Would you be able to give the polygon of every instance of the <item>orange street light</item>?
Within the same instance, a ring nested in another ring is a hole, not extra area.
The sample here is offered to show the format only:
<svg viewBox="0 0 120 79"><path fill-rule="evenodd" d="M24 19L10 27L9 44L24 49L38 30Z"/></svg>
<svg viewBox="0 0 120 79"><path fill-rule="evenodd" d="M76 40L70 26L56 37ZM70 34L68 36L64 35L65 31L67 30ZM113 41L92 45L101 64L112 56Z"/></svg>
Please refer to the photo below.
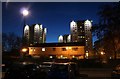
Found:
<svg viewBox="0 0 120 79"><path fill-rule="evenodd" d="M28 49L27 48L23 48L22 51L23 52L27 52Z"/></svg>

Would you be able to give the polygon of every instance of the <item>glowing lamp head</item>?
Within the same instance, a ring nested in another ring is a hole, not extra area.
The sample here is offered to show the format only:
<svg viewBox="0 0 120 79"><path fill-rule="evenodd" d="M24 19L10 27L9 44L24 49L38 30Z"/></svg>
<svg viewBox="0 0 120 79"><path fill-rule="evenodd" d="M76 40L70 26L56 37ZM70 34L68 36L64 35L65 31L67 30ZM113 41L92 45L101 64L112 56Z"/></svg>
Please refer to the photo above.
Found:
<svg viewBox="0 0 120 79"><path fill-rule="evenodd" d="M28 49L27 48L23 48L22 51L23 52L27 52Z"/></svg>
<svg viewBox="0 0 120 79"><path fill-rule="evenodd" d="M24 15L22 16L26 16L30 13L29 12L28 10L24 8L24 9L21 10L21 13Z"/></svg>

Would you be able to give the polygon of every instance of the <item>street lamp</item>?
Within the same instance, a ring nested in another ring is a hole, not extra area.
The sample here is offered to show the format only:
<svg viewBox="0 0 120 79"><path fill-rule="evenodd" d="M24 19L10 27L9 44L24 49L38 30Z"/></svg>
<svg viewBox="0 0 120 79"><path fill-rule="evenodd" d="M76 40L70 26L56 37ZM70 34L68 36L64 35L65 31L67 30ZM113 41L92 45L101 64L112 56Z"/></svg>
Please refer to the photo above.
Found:
<svg viewBox="0 0 120 79"><path fill-rule="evenodd" d="M21 51L21 56L23 57L27 55L28 53L29 55L29 51L28 48L22 48Z"/></svg>
<svg viewBox="0 0 120 79"><path fill-rule="evenodd" d="M22 11L23 16L27 16L29 13L29 11L25 9Z"/></svg>
<svg viewBox="0 0 120 79"><path fill-rule="evenodd" d="M23 14L24 22L24 26L25 24L25 18L29 13L28 9L26 8L22 8L21 11L22 16Z"/></svg>
<svg viewBox="0 0 120 79"><path fill-rule="evenodd" d="M27 52L29 50L27 48L23 48L22 51L23 52Z"/></svg>

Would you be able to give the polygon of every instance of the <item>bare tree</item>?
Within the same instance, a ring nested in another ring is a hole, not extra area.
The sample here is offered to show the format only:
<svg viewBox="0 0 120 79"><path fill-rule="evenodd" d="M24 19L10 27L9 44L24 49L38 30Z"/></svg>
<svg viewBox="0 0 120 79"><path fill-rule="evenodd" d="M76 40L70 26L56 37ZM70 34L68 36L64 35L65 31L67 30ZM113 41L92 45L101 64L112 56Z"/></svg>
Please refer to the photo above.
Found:
<svg viewBox="0 0 120 79"><path fill-rule="evenodd" d="M14 49L15 49L19 50L21 46L22 42L20 37L17 36L13 33L8 33L10 34L3 33L2 36L2 40L3 52L5 50L9 50L10 51Z"/></svg>
<svg viewBox="0 0 120 79"><path fill-rule="evenodd" d="M98 23L94 28L94 32L97 36L100 41L101 38L104 42L105 43L101 45L104 47L106 53L110 54L114 54L114 56L115 60L117 56L116 56L119 51L120 53L119 49L120 51L120 45L119 47L120 41L120 34L119 36L120 32L120 2L116 3L114 3L109 5L105 5L101 7L99 12L98 13L98 14L100 17L99 25Z"/></svg>

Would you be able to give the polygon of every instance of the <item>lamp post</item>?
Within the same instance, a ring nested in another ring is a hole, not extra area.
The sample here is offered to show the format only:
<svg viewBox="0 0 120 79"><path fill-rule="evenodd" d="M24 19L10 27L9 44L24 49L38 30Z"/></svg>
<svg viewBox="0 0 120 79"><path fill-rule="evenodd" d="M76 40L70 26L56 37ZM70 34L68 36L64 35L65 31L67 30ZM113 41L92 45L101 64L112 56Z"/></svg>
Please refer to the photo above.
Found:
<svg viewBox="0 0 120 79"><path fill-rule="evenodd" d="M23 57L27 55L29 50L27 49L29 48L22 48L21 51L21 57Z"/></svg>
<svg viewBox="0 0 120 79"><path fill-rule="evenodd" d="M21 8L20 12L22 14L22 17L23 17L23 39L24 39L24 42L23 45L25 44L26 45L26 43L29 44L29 40L24 37L24 30L26 26L26 21L25 18L29 15L29 11L28 11L28 8ZM27 42L28 42L28 43Z"/></svg>

